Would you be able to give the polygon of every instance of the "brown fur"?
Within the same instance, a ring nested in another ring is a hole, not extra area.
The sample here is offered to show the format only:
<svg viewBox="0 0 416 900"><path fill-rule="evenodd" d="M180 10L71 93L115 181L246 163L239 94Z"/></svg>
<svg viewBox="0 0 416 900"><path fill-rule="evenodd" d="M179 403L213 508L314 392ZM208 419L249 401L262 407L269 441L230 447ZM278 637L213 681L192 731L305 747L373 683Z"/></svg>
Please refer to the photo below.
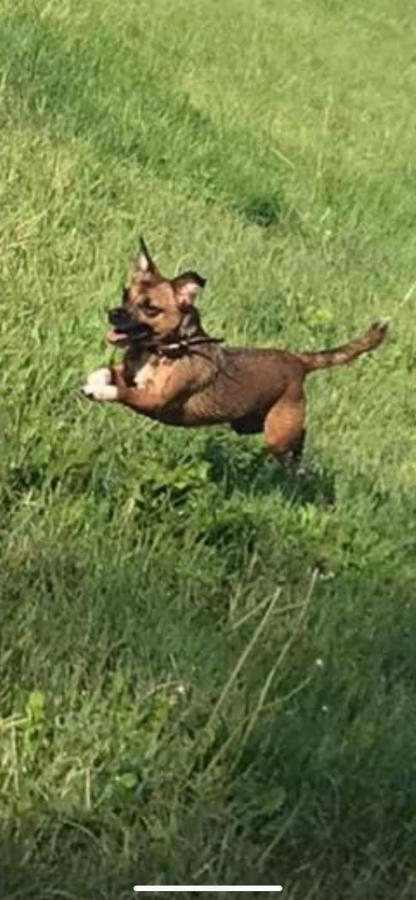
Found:
<svg viewBox="0 0 416 900"><path fill-rule="evenodd" d="M138 262L129 286L124 290L122 307L110 312L110 320L116 323L117 333L109 338L126 347L122 364L111 367L111 383L116 386L115 396L110 398L160 422L177 426L196 426L228 423L239 435L263 431L267 448L274 455L290 454L295 457L301 454L304 438L305 398L303 386L306 375L318 369L342 365L375 348L384 340L387 325L375 324L364 336L335 349L308 353L300 353L271 349L248 349L224 347L204 342L208 338L193 303L204 282L195 272L188 272L175 279L166 279L161 276L142 241ZM120 322L137 329L137 333L120 340ZM187 345L189 339L202 341Z"/></svg>

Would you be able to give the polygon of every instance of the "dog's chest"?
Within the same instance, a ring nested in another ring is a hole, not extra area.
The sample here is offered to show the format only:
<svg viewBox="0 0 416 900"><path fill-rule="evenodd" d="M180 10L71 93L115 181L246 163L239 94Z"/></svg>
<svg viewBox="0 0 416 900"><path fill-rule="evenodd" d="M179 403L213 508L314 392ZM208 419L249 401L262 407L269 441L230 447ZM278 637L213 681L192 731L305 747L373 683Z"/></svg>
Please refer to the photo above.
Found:
<svg viewBox="0 0 416 900"><path fill-rule="evenodd" d="M134 384L138 390L145 390L151 386L154 387L162 388L171 374L172 368L170 360L150 359L139 368L134 377Z"/></svg>
<svg viewBox="0 0 416 900"><path fill-rule="evenodd" d="M134 377L134 383L139 390L144 390L149 384L149 383L154 381L154 378L156 367L153 361L148 361L143 365L139 368Z"/></svg>

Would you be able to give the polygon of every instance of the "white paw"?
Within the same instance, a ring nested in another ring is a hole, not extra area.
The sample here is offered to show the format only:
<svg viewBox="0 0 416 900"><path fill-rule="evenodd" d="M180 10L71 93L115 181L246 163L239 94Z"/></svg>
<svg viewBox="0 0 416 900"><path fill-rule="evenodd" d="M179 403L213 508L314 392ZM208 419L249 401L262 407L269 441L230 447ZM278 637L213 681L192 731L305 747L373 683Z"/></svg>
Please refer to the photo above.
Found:
<svg viewBox="0 0 416 900"><path fill-rule="evenodd" d="M111 384L111 371L107 368L102 368L90 374L87 381L82 387L83 394L93 400L102 401L116 400L118 396L118 391L116 386Z"/></svg>

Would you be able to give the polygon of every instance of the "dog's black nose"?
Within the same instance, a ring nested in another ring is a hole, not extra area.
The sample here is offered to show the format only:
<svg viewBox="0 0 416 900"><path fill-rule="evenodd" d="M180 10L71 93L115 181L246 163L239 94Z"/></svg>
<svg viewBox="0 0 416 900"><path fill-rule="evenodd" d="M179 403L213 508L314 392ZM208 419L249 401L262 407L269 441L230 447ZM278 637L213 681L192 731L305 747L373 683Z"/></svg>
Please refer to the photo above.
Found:
<svg viewBox="0 0 416 900"><path fill-rule="evenodd" d="M116 327L120 326L125 316L124 311L120 307L108 310L108 318L110 323Z"/></svg>

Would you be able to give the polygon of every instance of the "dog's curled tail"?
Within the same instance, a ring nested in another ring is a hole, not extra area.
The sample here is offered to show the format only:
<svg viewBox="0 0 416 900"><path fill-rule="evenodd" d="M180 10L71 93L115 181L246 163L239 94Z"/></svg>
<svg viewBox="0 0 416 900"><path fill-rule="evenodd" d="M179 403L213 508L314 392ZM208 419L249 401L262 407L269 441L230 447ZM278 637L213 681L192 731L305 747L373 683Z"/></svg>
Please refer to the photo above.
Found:
<svg viewBox="0 0 416 900"><path fill-rule="evenodd" d="M297 357L301 360L307 373L321 369L344 365L349 363L362 354L371 351L381 344L385 338L388 327L388 322L378 322L373 325L363 337L351 341L337 348L315 352L297 353Z"/></svg>

